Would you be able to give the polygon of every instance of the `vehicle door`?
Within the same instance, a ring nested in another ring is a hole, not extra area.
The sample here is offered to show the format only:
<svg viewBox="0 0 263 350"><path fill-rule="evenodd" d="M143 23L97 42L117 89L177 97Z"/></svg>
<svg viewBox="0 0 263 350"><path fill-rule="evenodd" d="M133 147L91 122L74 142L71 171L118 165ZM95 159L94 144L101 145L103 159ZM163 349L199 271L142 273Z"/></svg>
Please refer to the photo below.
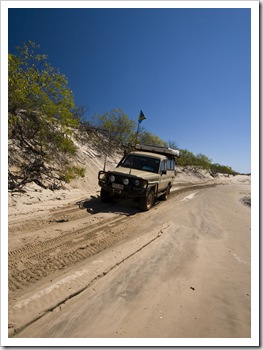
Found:
<svg viewBox="0 0 263 350"><path fill-rule="evenodd" d="M169 179L167 175L167 161L168 160L164 159L161 161L160 168L160 177L159 188L159 192L162 191L164 191L166 189L169 182Z"/></svg>
<svg viewBox="0 0 263 350"><path fill-rule="evenodd" d="M173 184L175 176L175 160L172 158L168 158L166 164L166 175L168 183L171 182L169 183Z"/></svg>

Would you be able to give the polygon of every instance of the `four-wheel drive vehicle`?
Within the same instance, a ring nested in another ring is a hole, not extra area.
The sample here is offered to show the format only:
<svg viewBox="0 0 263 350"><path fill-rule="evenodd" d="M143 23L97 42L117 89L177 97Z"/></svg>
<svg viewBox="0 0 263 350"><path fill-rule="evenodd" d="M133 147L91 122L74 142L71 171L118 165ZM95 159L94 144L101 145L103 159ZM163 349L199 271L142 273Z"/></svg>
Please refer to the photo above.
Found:
<svg viewBox="0 0 263 350"><path fill-rule="evenodd" d="M166 200L173 184L175 173L175 166L176 158L179 157L179 151L164 147L140 145L136 145L135 151L124 156L115 169L107 171L100 171L98 176L101 189L101 200L104 202L111 202L115 197L132 198L138 200L140 210L145 211L150 210L155 200L158 196L161 200Z"/></svg>

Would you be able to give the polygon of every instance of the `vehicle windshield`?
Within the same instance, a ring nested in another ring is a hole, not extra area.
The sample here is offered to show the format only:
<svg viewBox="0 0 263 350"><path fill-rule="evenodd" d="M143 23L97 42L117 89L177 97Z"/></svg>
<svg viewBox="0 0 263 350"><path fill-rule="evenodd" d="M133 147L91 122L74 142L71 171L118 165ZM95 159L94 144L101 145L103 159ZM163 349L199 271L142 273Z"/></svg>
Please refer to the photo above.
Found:
<svg viewBox="0 0 263 350"><path fill-rule="evenodd" d="M149 172L158 173L159 171L160 160L155 158L139 155L135 155L129 154L119 166L129 168L147 171Z"/></svg>

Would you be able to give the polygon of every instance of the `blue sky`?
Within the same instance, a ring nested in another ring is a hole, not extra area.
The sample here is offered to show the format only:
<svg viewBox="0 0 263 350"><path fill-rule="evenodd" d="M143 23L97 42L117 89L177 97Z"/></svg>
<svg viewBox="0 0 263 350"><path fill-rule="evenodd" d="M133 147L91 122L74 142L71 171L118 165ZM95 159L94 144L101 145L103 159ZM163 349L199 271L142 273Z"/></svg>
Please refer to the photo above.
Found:
<svg viewBox="0 0 263 350"><path fill-rule="evenodd" d="M141 109L147 118L141 124L145 129L166 141L171 140L176 142L179 148L187 149L195 154L201 153L211 158L213 162L231 166L236 171L246 173L250 172L251 132L251 72L251 54L250 9L228 8L181 8L167 9L163 8L95 9L61 9L8 8L8 51L16 54L16 47L29 40L40 44L40 51L48 55L50 63L61 71L67 77L77 105L88 107L87 117L107 112L119 107L132 119L137 120Z"/></svg>

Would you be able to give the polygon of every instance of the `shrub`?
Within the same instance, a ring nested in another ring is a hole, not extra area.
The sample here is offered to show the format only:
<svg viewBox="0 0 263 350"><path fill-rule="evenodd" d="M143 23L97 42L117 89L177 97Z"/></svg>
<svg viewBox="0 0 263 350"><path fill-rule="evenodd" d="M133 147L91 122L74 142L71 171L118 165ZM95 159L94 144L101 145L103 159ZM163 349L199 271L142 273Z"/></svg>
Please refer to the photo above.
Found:
<svg viewBox="0 0 263 350"><path fill-rule="evenodd" d="M84 177L85 175L85 169L81 167L74 166L70 166L65 169L64 174L61 179L67 183L69 183L69 182L77 177Z"/></svg>

